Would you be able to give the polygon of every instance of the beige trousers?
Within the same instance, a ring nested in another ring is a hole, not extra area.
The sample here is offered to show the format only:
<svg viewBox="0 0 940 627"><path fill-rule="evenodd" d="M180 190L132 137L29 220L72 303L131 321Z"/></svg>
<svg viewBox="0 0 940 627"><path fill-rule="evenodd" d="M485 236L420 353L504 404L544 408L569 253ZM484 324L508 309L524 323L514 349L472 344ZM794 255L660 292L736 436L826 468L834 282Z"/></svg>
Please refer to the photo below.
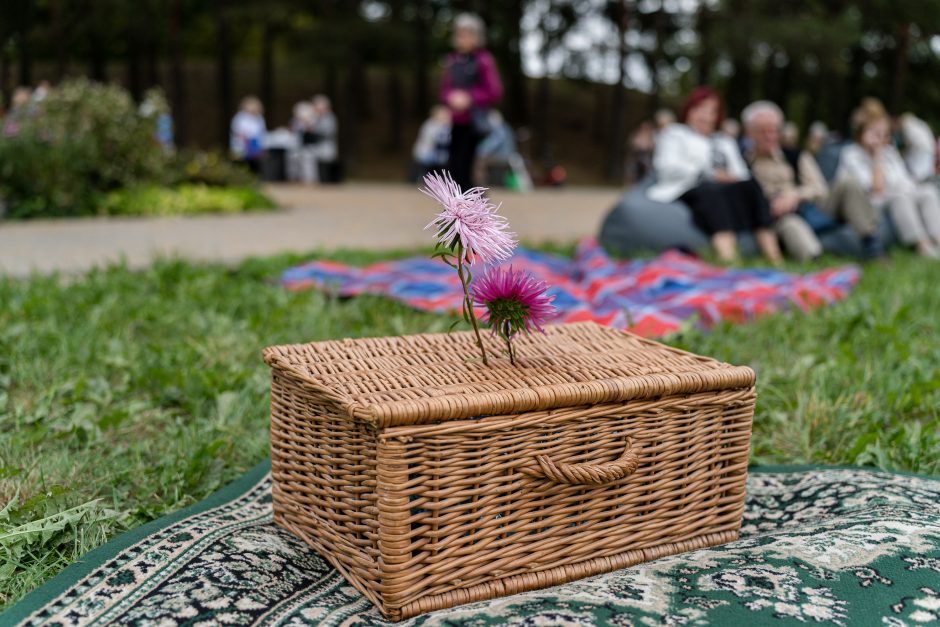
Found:
<svg viewBox="0 0 940 627"><path fill-rule="evenodd" d="M848 224L862 237L876 234L881 217L881 210L870 201L861 186L853 179L842 179L833 184L825 201L821 204L820 209L837 221ZM822 254L822 246L816 234L803 218L795 214L788 214L778 219L775 224L777 234L789 254L799 261L805 261Z"/></svg>
<svg viewBox="0 0 940 627"><path fill-rule="evenodd" d="M902 243L909 246L931 239L935 242L940 243L940 193L935 185L931 183L920 183L914 192L895 196L887 202L887 209L891 217Z"/></svg>
<svg viewBox="0 0 940 627"><path fill-rule="evenodd" d="M870 201L865 192L855 179L841 179L833 184L827 198L820 208L836 220L848 224L861 236L873 235L877 232L879 223L881 219L881 210Z"/></svg>
<svg viewBox="0 0 940 627"><path fill-rule="evenodd" d="M782 216L775 221L774 228L776 233L788 255L799 261L808 261L820 255L823 251L822 246L816 234L803 218L795 213L791 213Z"/></svg>

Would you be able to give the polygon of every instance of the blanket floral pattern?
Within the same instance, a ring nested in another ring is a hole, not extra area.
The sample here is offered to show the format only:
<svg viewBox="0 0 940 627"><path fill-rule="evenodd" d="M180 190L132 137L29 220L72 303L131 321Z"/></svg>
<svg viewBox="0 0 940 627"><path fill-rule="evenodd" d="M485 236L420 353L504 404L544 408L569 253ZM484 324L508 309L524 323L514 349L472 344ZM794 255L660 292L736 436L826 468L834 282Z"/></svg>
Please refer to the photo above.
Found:
<svg viewBox="0 0 940 627"><path fill-rule="evenodd" d="M483 627L489 625L670 625L807 624L830 625L878 624L894 626L940 623L940 481L857 469L794 469L777 472L752 472L748 480L748 495L741 539L729 544L675 556L553 588L445 610L406 621L403 625ZM112 623L148 625L387 625L375 609L317 554L271 523L269 475L264 474L238 496L218 506L183 518L120 550L24 618L22 625L100 625Z"/></svg>

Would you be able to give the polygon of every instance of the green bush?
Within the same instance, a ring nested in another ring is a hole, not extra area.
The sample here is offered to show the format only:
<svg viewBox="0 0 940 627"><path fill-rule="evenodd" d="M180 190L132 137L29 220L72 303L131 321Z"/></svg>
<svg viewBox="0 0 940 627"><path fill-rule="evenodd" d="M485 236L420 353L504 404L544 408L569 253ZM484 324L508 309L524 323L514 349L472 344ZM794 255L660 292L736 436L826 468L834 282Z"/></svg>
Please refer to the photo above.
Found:
<svg viewBox="0 0 940 627"><path fill-rule="evenodd" d="M253 210L272 209L275 205L270 199L253 187L213 187L203 184L185 184L172 188L153 186L142 186L122 189L108 193L99 206L99 212L108 215L178 215L208 213L234 213Z"/></svg>
<svg viewBox="0 0 940 627"><path fill-rule="evenodd" d="M160 92L151 92L142 113L126 91L116 86L99 84L80 79L66 82L50 92L35 113L22 119L17 136L0 141L0 194L5 200L11 217L68 216L97 213L101 196L109 191L138 184L164 182L168 172L169 157L154 139L156 119L167 108Z"/></svg>
<svg viewBox="0 0 940 627"><path fill-rule="evenodd" d="M173 173L174 181L181 183L198 183L215 186L249 187L255 184L256 178L252 172L242 165L236 164L216 152L208 152L184 150L178 153L173 161Z"/></svg>

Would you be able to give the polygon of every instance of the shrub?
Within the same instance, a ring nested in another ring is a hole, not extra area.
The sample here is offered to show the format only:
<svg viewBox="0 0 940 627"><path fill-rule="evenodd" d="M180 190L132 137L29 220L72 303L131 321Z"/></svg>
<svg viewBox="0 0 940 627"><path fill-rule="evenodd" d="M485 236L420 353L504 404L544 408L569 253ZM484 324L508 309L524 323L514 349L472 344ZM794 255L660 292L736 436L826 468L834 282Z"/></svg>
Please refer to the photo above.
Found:
<svg viewBox="0 0 940 627"><path fill-rule="evenodd" d="M233 163L223 156L216 152L206 152L186 150L179 151L173 161L173 177L176 182L200 183L205 185L218 186L248 187L254 185L256 181L255 175L244 166Z"/></svg>
<svg viewBox="0 0 940 627"><path fill-rule="evenodd" d="M171 188L156 186L140 186L118 190L108 193L99 207L100 213L111 215L178 215L208 213L235 213L244 211L269 209L275 206L271 200L253 187L213 187L203 184L184 184L177 187Z"/></svg>
<svg viewBox="0 0 940 627"><path fill-rule="evenodd" d="M162 182L166 177L169 157L154 139L156 117L167 109L160 92L151 92L141 112L126 91L116 86L93 83L83 79L65 82L50 93L34 112L23 119L17 135L0 141L0 195L5 198L11 217L64 216L96 213L101 194L116 189L142 183Z"/></svg>

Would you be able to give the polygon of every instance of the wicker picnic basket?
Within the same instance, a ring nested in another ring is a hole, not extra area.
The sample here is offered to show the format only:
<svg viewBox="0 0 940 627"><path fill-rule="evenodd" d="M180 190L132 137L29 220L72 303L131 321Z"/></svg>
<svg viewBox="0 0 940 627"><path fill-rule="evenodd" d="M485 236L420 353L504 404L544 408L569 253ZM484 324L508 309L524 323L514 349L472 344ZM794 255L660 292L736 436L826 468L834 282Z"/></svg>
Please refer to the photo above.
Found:
<svg viewBox="0 0 940 627"><path fill-rule="evenodd" d="M622 332L586 323L547 328L547 333L518 340L519 367L508 364L493 341L489 368L473 359L477 354L471 333L455 333L334 341L266 348L263 359L272 367L271 424L274 521L311 545L389 618L399 620L433 610L554 585L661 557L734 540L741 524L755 391L755 372L688 353Z"/></svg>

